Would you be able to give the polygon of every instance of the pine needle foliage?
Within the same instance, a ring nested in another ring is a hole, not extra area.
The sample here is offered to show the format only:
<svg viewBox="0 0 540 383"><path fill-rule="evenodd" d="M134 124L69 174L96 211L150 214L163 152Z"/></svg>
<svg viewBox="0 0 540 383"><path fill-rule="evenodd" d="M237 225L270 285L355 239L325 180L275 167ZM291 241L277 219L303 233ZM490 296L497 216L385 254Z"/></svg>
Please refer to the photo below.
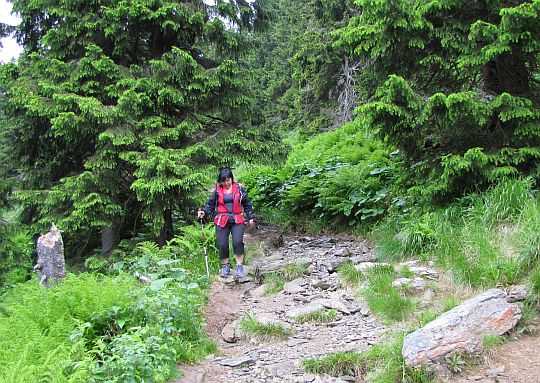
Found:
<svg viewBox="0 0 540 383"><path fill-rule="evenodd" d="M258 2L248 5L243 1L218 2L213 6L201 1L126 1L111 2L99 0L83 7L73 2L58 4L45 1L30 3L13 0L13 10L23 18L15 34L25 50L17 62L3 65L0 70L0 86L3 95L2 108L8 122L2 132L13 144L6 155L11 158L11 169L23 175L18 199L32 212L29 221L45 227L52 221L66 232L65 239L68 245L83 235L88 246L95 246L96 234L106 229L113 233L109 245L115 246L119 238L125 238L149 222L161 245L172 237L174 211L185 212L184 206L193 206L197 194L207 182L207 166L233 165L226 155L231 151L246 158L259 157L276 142L271 133L251 124L252 99L246 86L247 72L239 59L249 46L249 32L264 25L266 16Z"/></svg>
<svg viewBox="0 0 540 383"><path fill-rule="evenodd" d="M369 69L358 75L367 103L358 107L357 118L401 150L409 166L410 176L405 184L417 195L438 202L445 202L452 197L497 183L503 178L529 174L537 181L540 136L537 128L540 116L538 105L538 71L540 2L536 0L511 2L489 1L475 4L465 1L413 1L403 0L390 2L359 0L354 3L363 11L350 19L348 26L336 32L337 45L346 49L354 57L369 64Z"/></svg>

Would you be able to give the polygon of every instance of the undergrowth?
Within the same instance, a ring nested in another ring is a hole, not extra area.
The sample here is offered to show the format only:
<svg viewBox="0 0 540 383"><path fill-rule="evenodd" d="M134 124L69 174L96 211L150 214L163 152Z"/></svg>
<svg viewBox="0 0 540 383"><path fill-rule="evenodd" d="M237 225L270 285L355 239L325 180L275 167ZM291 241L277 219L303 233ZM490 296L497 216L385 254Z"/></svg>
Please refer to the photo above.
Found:
<svg viewBox="0 0 540 383"><path fill-rule="evenodd" d="M160 249L152 242L142 242L122 261L107 260L108 265L102 267L106 275L96 273L75 275L70 274L58 285L45 290L34 280L18 285L7 291L0 302L0 382L25 382L32 383L40 381L61 382L164 382L178 375L177 362L193 363L216 351L216 344L203 334L201 308L206 300L202 290L208 285L203 263L199 262L193 269L187 269L190 260L189 245L183 244L183 237ZM152 282L144 285L137 282L132 275L136 272L147 277ZM197 252L197 245L192 245L192 251Z"/></svg>
<svg viewBox="0 0 540 383"><path fill-rule="evenodd" d="M401 321L407 318L408 314L413 310L414 306L412 299L391 285L397 274L393 267L377 266L366 270L362 273L368 285L359 292L365 300L368 306L372 312L378 315L387 321Z"/></svg>
<svg viewBox="0 0 540 383"><path fill-rule="evenodd" d="M373 232L373 238L377 244L376 253L380 259L399 260L413 257L425 260L432 259L441 267L451 272L457 282L476 287L506 286L520 281L539 265L540 257L540 206L530 179L509 179L502 182L484 193L472 194L462 198L448 207L435 209L423 208L411 209L407 214L397 213L385 222L377 226Z"/></svg>

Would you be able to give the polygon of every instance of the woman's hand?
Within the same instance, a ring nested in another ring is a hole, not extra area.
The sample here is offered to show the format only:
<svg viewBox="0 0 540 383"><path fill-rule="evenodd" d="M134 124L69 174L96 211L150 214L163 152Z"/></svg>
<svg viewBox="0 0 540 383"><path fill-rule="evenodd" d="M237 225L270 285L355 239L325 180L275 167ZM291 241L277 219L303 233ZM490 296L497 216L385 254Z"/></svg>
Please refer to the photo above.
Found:
<svg viewBox="0 0 540 383"><path fill-rule="evenodd" d="M200 219L204 218L205 214L205 212L203 210L199 209L197 213L197 214L198 219Z"/></svg>

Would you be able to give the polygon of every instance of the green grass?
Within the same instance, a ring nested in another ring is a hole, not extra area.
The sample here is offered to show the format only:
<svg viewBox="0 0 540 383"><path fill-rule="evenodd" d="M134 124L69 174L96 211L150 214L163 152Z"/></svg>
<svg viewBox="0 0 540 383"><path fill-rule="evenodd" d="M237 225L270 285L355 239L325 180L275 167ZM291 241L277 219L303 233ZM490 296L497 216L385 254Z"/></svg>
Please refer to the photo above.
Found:
<svg viewBox="0 0 540 383"><path fill-rule="evenodd" d="M531 270L540 266L540 207L537 200L529 200L525 205L522 216L520 220L520 230L515 234L511 240L511 242L515 248L518 255L519 265L522 270Z"/></svg>
<svg viewBox="0 0 540 383"><path fill-rule="evenodd" d="M348 261L338 267L338 273L340 277L341 281L350 286L355 287L359 285L364 278L360 271L356 270L352 262Z"/></svg>
<svg viewBox="0 0 540 383"><path fill-rule="evenodd" d="M280 271L280 273L284 280L289 281L299 278L303 276L307 273L308 268L308 264L291 262L285 265Z"/></svg>
<svg viewBox="0 0 540 383"><path fill-rule="evenodd" d="M540 302L540 267L536 267L530 274L528 280L528 284L530 288L530 293L532 297L532 299L538 301L536 302Z"/></svg>
<svg viewBox="0 0 540 383"><path fill-rule="evenodd" d="M359 292L366 302L371 311L386 320L391 321L403 321L414 308L413 300L401 294L392 284L396 274L392 267L375 267L366 271L366 275L368 282L368 286Z"/></svg>
<svg viewBox="0 0 540 383"><path fill-rule="evenodd" d="M257 320L253 313L247 313L240 322L240 326L242 330L245 334L259 338L266 339L271 339L275 338L280 339L284 339L292 334L292 330L287 328L280 324L276 323L263 324Z"/></svg>
<svg viewBox="0 0 540 383"><path fill-rule="evenodd" d="M313 358L302 361L302 366L306 372L314 374L321 374L319 375L327 374L335 377L344 375L355 376L360 376L365 367L366 358L360 354L353 352L339 352L341 353L332 354L322 358Z"/></svg>
<svg viewBox="0 0 540 383"><path fill-rule="evenodd" d="M383 260L405 259L412 257L423 260L434 259L437 266L449 271L457 283L484 288L514 284L523 279L540 264L540 205L529 180L516 179L503 181L486 192L467 195L446 208L415 207L405 214L395 214L375 228L372 235L377 244L376 255Z"/></svg>
<svg viewBox="0 0 540 383"><path fill-rule="evenodd" d="M319 310L297 316L294 320L298 323L327 323L331 322L335 319L337 315L337 311L334 309L326 309L324 308Z"/></svg>
<svg viewBox="0 0 540 383"><path fill-rule="evenodd" d="M482 338L482 345L484 349L489 349L500 345L504 343L504 338L500 336L494 335L487 335Z"/></svg>
<svg viewBox="0 0 540 383"><path fill-rule="evenodd" d="M426 311L420 312L418 316L419 327L423 327L424 326L428 323L436 319L439 315L438 313L428 310Z"/></svg>
<svg viewBox="0 0 540 383"><path fill-rule="evenodd" d="M265 290L265 295L272 295L277 293L281 291L282 290L285 283L286 282L279 272L274 272L268 274L264 276L264 282L267 286Z"/></svg>
<svg viewBox="0 0 540 383"><path fill-rule="evenodd" d="M443 309L445 312L450 310L459 305L460 303L459 299L453 296L448 296L444 298L442 303L443 307Z"/></svg>
<svg viewBox="0 0 540 383"><path fill-rule="evenodd" d="M415 369L405 365L401 352L403 344L404 334L398 334L395 340L389 343L376 345L361 353L349 352L342 352L328 355L324 357L307 359L302 362L302 366L307 372L315 374L337 376L347 375L364 378L373 383L435 383L432 374L423 369Z"/></svg>

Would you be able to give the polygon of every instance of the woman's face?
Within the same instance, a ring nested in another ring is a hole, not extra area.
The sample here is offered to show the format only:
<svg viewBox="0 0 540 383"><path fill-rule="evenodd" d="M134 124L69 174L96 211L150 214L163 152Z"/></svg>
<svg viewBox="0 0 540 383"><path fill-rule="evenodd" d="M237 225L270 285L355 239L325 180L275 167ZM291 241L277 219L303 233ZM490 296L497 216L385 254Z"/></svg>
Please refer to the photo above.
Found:
<svg viewBox="0 0 540 383"><path fill-rule="evenodd" d="M227 189L231 187L232 185L232 178L228 177L223 180L222 180L221 184L223 188Z"/></svg>

